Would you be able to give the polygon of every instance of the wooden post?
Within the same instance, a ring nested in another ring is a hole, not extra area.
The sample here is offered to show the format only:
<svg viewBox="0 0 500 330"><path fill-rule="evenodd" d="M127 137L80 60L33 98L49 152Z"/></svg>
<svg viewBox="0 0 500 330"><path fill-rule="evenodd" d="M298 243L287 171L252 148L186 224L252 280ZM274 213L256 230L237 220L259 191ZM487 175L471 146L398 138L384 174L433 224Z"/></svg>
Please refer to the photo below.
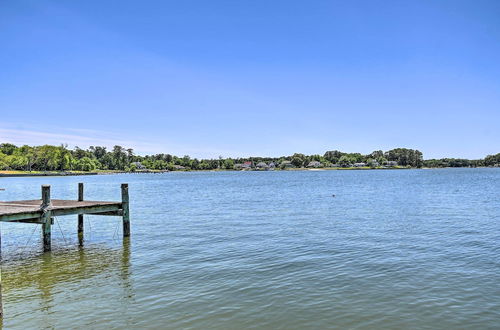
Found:
<svg viewBox="0 0 500 330"><path fill-rule="evenodd" d="M4 318L3 317L3 311L2 294L2 289L1 272L1 265L0 268L0 319Z"/></svg>
<svg viewBox="0 0 500 330"><path fill-rule="evenodd" d="M4 318L3 317L3 311L2 294L2 288L1 271L1 258L0 261L0 319ZM0 326L1 328L1 323Z"/></svg>
<svg viewBox="0 0 500 330"><path fill-rule="evenodd" d="M1 235L1 231L0 234L0 319L3 319L3 310L2 293L2 287L1 270ZM0 324L0 328L2 326L1 322Z"/></svg>
<svg viewBox="0 0 500 330"><path fill-rule="evenodd" d="M122 205L123 217L123 236L126 237L130 236L130 224L129 205L129 201L128 184L124 183L122 184L121 185Z"/></svg>
<svg viewBox="0 0 500 330"><path fill-rule="evenodd" d="M78 236L80 244L83 243L84 225L84 218L83 214L78 214ZM78 201L83 201L84 199L84 185L83 183L79 183L78 186Z"/></svg>
<svg viewBox="0 0 500 330"><path fill-rule="evenodd" d="M43 222L42 226L43 238L43 244L44 252L51 251L51 221L52 221L50 208L51 204L50 191L50 185L42 185L42 201L41 208L43 213L41 217Z"/></svg>

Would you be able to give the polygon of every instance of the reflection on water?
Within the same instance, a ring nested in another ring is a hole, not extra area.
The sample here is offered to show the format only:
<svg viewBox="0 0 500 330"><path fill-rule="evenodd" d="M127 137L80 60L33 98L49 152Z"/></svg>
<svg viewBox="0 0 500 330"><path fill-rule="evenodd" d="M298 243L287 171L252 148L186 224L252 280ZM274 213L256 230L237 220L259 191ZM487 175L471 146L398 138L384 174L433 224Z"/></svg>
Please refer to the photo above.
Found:
<svg viewBox="0 0 500 330"><path fill-rule="evenodd" d="M57 219L53 233L51 254L41 254L40 229L26 224L1 224L3 252L5 324L8 329L57 328L244 329L248 328L269 329L495 329L500 323L500 198L500 169L445 169L441 170L258 172L179 173L77 177L17 178L2 179L11 200L38 198L40 184L51 184L54 198L71 199L76 197L76 185L81 179L87 185L86 195L97 200L119 200L119 183L129 182L132 209L132 241L121 242L121 219L115 217L85 216L85 245L79 249L76 216Z"/></svg>
<svg viewBox="0 0 500 330"><path fill-rule="evenodd" d="M28 320L33 322L32 326L47 328L58 327L57 321L49 315L66 309L69 314L76 312L72 309L82 309L82 315L86 308L79 303L79 296L83 301L97 293L93 290L93 286L99 286L104 283L113 285L112 295L116 296L120 308L126 308L127 301L133 301L134 297L133 285L130 276L130 238L124 238L122 246L113 248L105 245L79 245L73 248L60 249L51 253L45 253L24 258L13 258L2 261L3 292L5 315L4 326L21 326L16 319L17 314L23 314L27 312L23 308L30 308L33 316ZM29 328L31 324L25 320L21 323L23 328ZM61 296L61 292L71 293L65 296L72 301L67 301ZM92 313L87 314L90 322Z"/></svg>

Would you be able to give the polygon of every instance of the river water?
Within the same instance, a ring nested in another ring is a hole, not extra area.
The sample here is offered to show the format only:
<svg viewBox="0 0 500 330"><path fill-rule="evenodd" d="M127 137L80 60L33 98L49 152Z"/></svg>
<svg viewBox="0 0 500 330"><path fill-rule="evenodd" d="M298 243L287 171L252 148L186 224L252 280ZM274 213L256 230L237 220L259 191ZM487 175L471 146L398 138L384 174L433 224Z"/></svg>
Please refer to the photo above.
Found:
<svg viewBox="0 0 500 330"><path fill-rule="evenodd" d="M38 199L41 184L52 184L52 199L76 199L78 182L85 182L86 200L120 200L120 183L128 182L130 186L132 235L129 241L121 238L121 218L86 215L84 247L78 245L76 216L56 218L53 228L53 252L41 253L40 225L2 223L2 269L4 314L3 327L11 329L123 328L260 329L347 329L491 329L500 327L500 169L441 169L434 170L307 171L245 172L192 172L156 174L132 174L66 177L0 178L0 200Z"/></svg>

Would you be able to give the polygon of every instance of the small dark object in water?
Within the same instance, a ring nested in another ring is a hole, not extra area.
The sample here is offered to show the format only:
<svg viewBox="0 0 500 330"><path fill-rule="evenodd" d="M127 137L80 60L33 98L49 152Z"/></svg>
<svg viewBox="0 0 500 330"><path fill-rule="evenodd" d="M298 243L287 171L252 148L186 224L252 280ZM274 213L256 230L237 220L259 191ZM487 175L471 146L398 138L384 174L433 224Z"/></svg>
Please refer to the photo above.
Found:
<svg viewBox="0 0 500 330"><path fill-rule="evenodd" d="M336 195L334 194L332 194L332 197L336 197Z"/></svg>

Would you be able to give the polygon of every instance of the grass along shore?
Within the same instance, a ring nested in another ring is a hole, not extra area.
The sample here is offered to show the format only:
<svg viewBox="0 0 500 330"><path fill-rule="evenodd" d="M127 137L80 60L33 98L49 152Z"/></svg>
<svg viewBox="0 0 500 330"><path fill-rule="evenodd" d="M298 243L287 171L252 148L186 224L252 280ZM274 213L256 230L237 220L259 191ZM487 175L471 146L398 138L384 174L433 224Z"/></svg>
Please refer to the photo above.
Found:
<svg viewBox="0 0 500 330"><path fill-rule="evenodd" d="M201 170L182 169L173 171L165 170L141 170L131 171L109 170L85 171L20 171L4 170L0 171L0 177L19 177L42 176L73 176L96 175L127 174L163 173L168 172L193 172L236 171L267 171L260 169L243 170L227 169ZM313 168L296 168L276 169L270 171L312 171L335 170L375 170L398 169L411 169L408 167L397 166L395 167L378 167L374 168L368 167L335 167Z"/></svg>
<svg viewBox="0 0 500 330"><path fill-rule="evenodd" d="M157 173L168 172L161 170L148 170L132 172L133 171L108 170L86 171L16 171L8 171L2 170L0 173L0 177L13 177L36 176L72 176L95 175L105 175L125 173Z"/></svg>

